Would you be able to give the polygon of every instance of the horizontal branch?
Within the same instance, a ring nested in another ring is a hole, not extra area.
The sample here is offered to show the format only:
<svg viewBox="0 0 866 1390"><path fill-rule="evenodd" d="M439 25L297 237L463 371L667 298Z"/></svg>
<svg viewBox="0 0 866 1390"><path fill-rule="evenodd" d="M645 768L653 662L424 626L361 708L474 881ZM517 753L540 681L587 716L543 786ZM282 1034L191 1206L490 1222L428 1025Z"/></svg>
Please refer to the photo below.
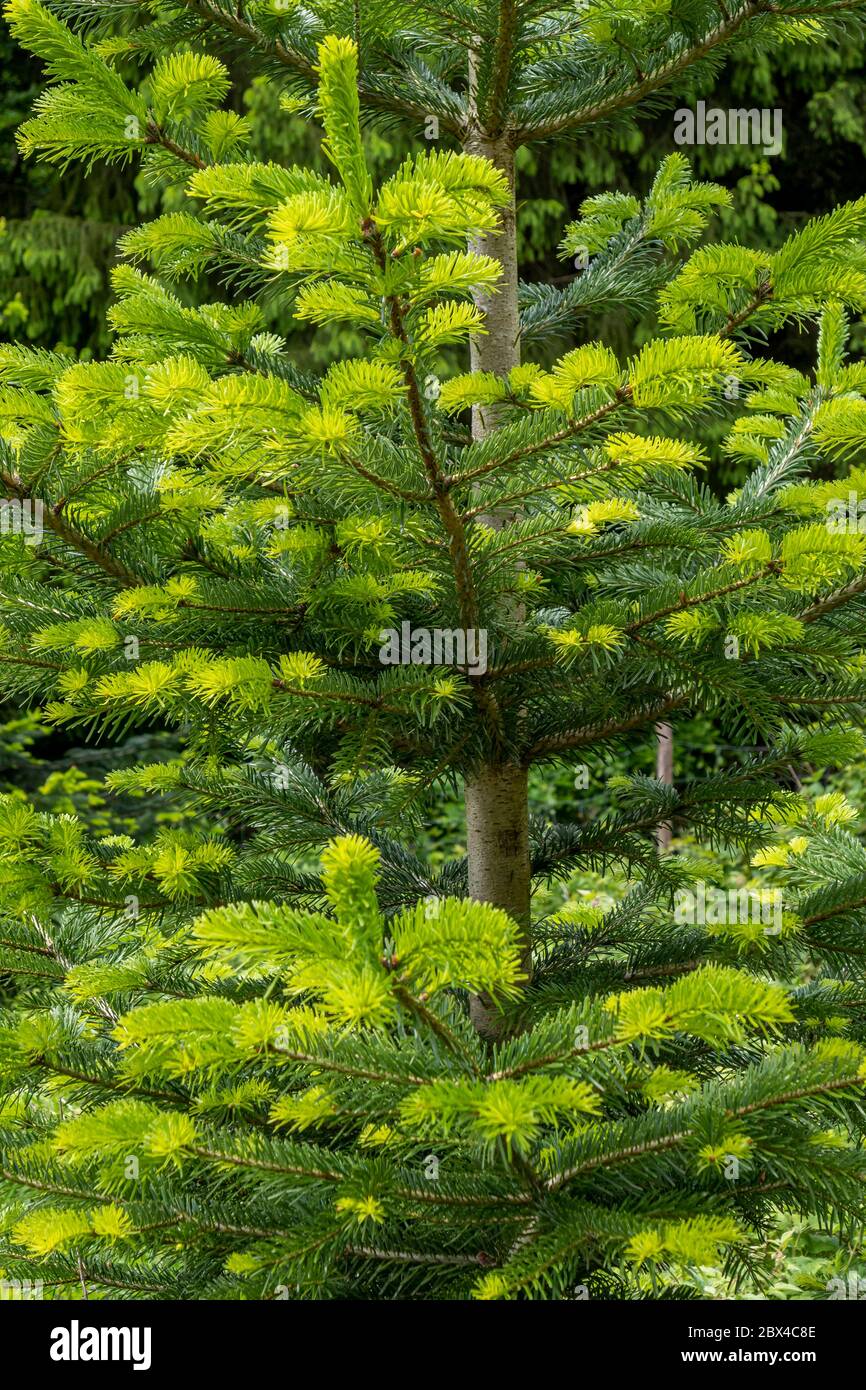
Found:
<svg viewBox="0 0 866 1390"><path fill-rule="evenodd" d="M656 706L640 710L625 718L615 718L603 724L585 726L540 740L529 749L523 760L524 766L546 756L614 737L658 720L686 702L686 695L672 696Z"/></svg>
<svg viewBox="0 0 866 1390"><path fill-rule="evenodd" d="M317 72L310 58L287 45L281 38L270 38L254 25L241 17L239 13L223 9L205 0L182 0L188 9L231 34L244 45L247 52L251 48L274 59L282 65L308 81L312 92L317 84ZM372 108L413 117L423 122L429 115L428 106L395 94L393 87L381 90L370 86L362 71L359 75L358 87L361 104ZM440 112L438 116L440 126L459 137L463 134L463 124ZM457 93L453 93L455 103L461 100Z"/></svg>
<svg viewBox="0 0 866 1390"><path fill-rule="evenodd" d="M522 144L552 137L585 125L601 121L641 103L734 36L746 21L760 13L779 10L777 5L750 1L735 14L727 15L718 26L698 41L662 63L654 70L643 75L631 85L608 97L549 121L520 128L517 133L517 141Z"/></svg>
<svg viewBox="0 0 866 1390"><path fill-rule="evenodd" d="M798 615L799 620L804 623L811 623L842 606L853 599L866 593L866 576L861 576L823 599L819 600Z"/></svg>

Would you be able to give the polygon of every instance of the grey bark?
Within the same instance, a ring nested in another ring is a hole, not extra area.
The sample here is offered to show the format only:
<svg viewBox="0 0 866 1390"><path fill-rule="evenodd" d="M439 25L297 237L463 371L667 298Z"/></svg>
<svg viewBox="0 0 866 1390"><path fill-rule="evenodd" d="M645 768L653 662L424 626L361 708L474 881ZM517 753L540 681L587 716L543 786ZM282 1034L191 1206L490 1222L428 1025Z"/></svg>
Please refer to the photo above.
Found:
<svg viewBox="0 0 866 1390"><path fill-rule="evenodd" d="M469 897L503 909L521 927L521 962L527 983L531 975L530 891L530 859L529 855L527 773L525 769L507 764L486 764L467 779L465 787ZM470 1015L475 1026L482 1035L495 1038L499 1032L499 1015L494 1002L482 994L470 1000Z"/></svg>
<svg viewBox="0 0 866 1390"><path fill-rule="evenodd" d="M472 244L474 250L498 260L504 269L497 289L477 295L476 302L484 312L486 333L473 338L470 347L471 369L505 375L520 362L515 185L514 152L506 140L492 141L477 133L468 138L465 146L467 153L483 155L505 174L511 191L510 203L501 210L501 226L496 233L477 238ZM483 438L496 425L496 407L476 407L473 412L473 438ZM487 518L489 524L496 524L496 518Z"/></svg>
<svg viewBox="0 0 866 1390"><path fill-rule="evenodd" d="M503 909L520 925L522 938L522 963L528 981L531 971L530 900L530 868L528 834L528 797L526 769L510 763L488 762L467 777L465 788L469 896ZM476 301L485 313L486 333L473 339L471 346L471 369L506 375L520 360L513 150L505 139L491 141L476 131L466 140L466 152L485 156L506 174L511 192L510 204L502 210L500 227L495 234L478 237L472 248L501 262L503 271L497 292L480 295ZM471 999L471 1016L479 1033L495 1037L499 1030L497 1011L492 1001L480 996ZM484 438L496 425L496 410L476 408L473 412L473 438ZM489 526L501 527L511 514L495 513L481 519Z"/></svg>
<svg viewBox="0 0 866 1390"><path fill-rule="evenodd" d="M673 730L671 725L663 722L656 725L656 777L666 785L673 785ZM672 837L672 827L670 823L664 823L657 828L656 840L659 851L666 852L670 845Z"/></svg>

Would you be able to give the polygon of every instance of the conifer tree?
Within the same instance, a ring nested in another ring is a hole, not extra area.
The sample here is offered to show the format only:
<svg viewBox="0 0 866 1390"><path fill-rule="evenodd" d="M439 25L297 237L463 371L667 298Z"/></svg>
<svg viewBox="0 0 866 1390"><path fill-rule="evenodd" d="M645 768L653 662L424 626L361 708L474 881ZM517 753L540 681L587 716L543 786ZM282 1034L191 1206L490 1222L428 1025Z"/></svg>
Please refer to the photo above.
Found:
<svg viewBox="0 0 866 1390"><path fill-rule="evenodd" d="M724 1249L732 1271L747 1272L772 1209L862 1216L864 852L838 793L811 802L792 786L791 767L844 765L862 745L845 723L863 716L866 535L844 501L862 490L866 368L848 359L848 317L866 307L866 197L802 228L774 254L702 240L725 190L695 181L683 156L666 159L643 203L616 192L588 200L562 247L584 269L567 289L516 286L512 149L649 103L687 71L698 81L729 42L808 37L820 22L808 5L690 6L682 16L522 4L348 13L195 2L140 6L152 24L116 33L89 6L10 0L11 27L55 79L20 134L23 149L57 161L142 158L154 177L183 175L191 211L170 212L123 238L111 361L81 364L28 348L2 348L2 478L10 502L41 505L42 537L5 535L2 603L4 691L58 725L110 738L159 725L183 732L184 756L111 774L113 790L166 797L199 820L146 837L104 835L11 798L0 804L2 967L19 985L3 1020L5 1271L64 1290L140 1296L563 1296L641 1289L645 1270L681 1272ZM618 781L611 813L589 826L529 826L526 786L530 766L606 754L698 708L756 752L727 774L683 787L635 775ZM220 42L255 48L322 123L333 178L245 158L245 125L228 107ZM700 857L658 855L655 834L674 819L703 841L740 846L785 905L775 916L706 908ZM616 911L531 923L531 888L578 865L623 865L634 886ZM304 324L350 324L370 345L317 378L299 372L263 316L276 297ZM427 793L448 778L465 785L468 854L434 874L408 846ZM375 187L365 158L360 115L434 117L464 148L422 147ZM658 333L625 362L596 340L552 356L533 344L572 333L586 314L653 305ZM744 486L722 502L701 485L700 421L720 409L731 417L727 449L753 466ZM819 326L815 372L808 377L752 347L789 323ZM183 282L222 278L226 299L189 308ZM119 78L112 57L134 50L148 68L136 90ZM842 484L810 480L817 459L852 470Z"/></svg>

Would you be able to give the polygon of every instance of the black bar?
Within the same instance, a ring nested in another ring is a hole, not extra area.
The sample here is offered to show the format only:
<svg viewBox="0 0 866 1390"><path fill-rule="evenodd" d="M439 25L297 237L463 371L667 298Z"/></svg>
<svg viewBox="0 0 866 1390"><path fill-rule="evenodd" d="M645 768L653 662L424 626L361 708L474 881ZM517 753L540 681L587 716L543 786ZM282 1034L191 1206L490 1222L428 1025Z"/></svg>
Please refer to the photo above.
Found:
<svg viewBox="0 0 866 1390"><path fill-rule="evenodd" d="M234 1375L259 1377L278 1374L288 1388L291 1380L385 1375L426 1382L437 1374L462 1375L474 1361L484 1363L485 1378L499 1361L511 1380L521 1373L513 1360L514 1332L520 1333L520 1361L536 1368L534 1383L562 1360L562 1371L616 1384L620 1376L667 1377L671 1372L699 1383L709 1371L760 1373L770 1385L776 1374L802 1370L823 1378L859 1362L865 1321L856 1296L845 1291L822 1301L665 1301L609 1302L586 1299L542 1303L294 1302L167 1303L118 1301L5 1301L0 1304L0 1328L5 1356L21 1357L22 1369L54 1383L133 1376L133 1383L168 1373L214 1374L222 1386Z"/></svg>

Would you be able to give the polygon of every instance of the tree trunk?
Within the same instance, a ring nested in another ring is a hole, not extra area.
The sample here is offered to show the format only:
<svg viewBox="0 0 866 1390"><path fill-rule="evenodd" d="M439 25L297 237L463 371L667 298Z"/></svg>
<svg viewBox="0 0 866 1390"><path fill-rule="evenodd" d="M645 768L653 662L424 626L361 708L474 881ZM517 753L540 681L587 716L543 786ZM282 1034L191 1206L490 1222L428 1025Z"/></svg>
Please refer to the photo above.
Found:
<svg viewBox="0 0 866 1390"><path fill-rule="evenodd" d="M521 927L521 960L527 983L531 976L530 887L527 774L525 769L511 765L486 764L465 781L469 897L504 909ZM470 1015L477 1030L484 1036L495 1037L499 1032L499 1016L493 1001L480 994L470 1000Z"/></svg>
<svg viewBox="0 0 866 1390"><path fill-rule="evenodd" d="M515 182L514 151L505 140L490 141L480 133L473 133L466 141L465 152L486 157L506 175L511 193L509 204L500 210L501 226L496 233L477 238L471 246L475 251L493 257L501 263L503 272L497 289L477 295L476 302L485 314L486 333L473 338L470 347L471 369L505 375L520 362ZM473 412L473 438L483 438L496 424L496 407L476 408ZM496 518L486 518L489 524L496 524Z"/></svg>
<svg viewBox="0 0 866 1390"><path fill-rule="evenodd" d="M530 883L527 770L510 763L488 762L467 777L465 787L469 897L502 908L519 924L522 932L522 960L527 979L531 976ZM471 370L507 374L520 360L513 150L505 140L491 141L476 131L465 141L466 152L485 156L506 174L511 192L510 202L501 212L501 227L496 233L476 239L472 249L500 260L504 271L497 292L481 294L476 301L485 312L486 333L471 340ZM499 1034L498 1014L491 1000L480 995L471 1000L470 1013L477 1030L492 1038ZM472 426L473 438L482 439L496 427L496 408L474 409ZM491 514L480 519L486 524L499 528L511 518L511 512Z"/></svg>
<svg viewBox="0 0 866 1390"><path fill-rule="evenodd" d="M656 778L666 785L673 786L673 729L669 723L659 723L656 727L657 742L656 747ZM664 823L656 830L656 840L659 850L664 853L668 850L672 839L672 827L670 823Z"/></svg>

